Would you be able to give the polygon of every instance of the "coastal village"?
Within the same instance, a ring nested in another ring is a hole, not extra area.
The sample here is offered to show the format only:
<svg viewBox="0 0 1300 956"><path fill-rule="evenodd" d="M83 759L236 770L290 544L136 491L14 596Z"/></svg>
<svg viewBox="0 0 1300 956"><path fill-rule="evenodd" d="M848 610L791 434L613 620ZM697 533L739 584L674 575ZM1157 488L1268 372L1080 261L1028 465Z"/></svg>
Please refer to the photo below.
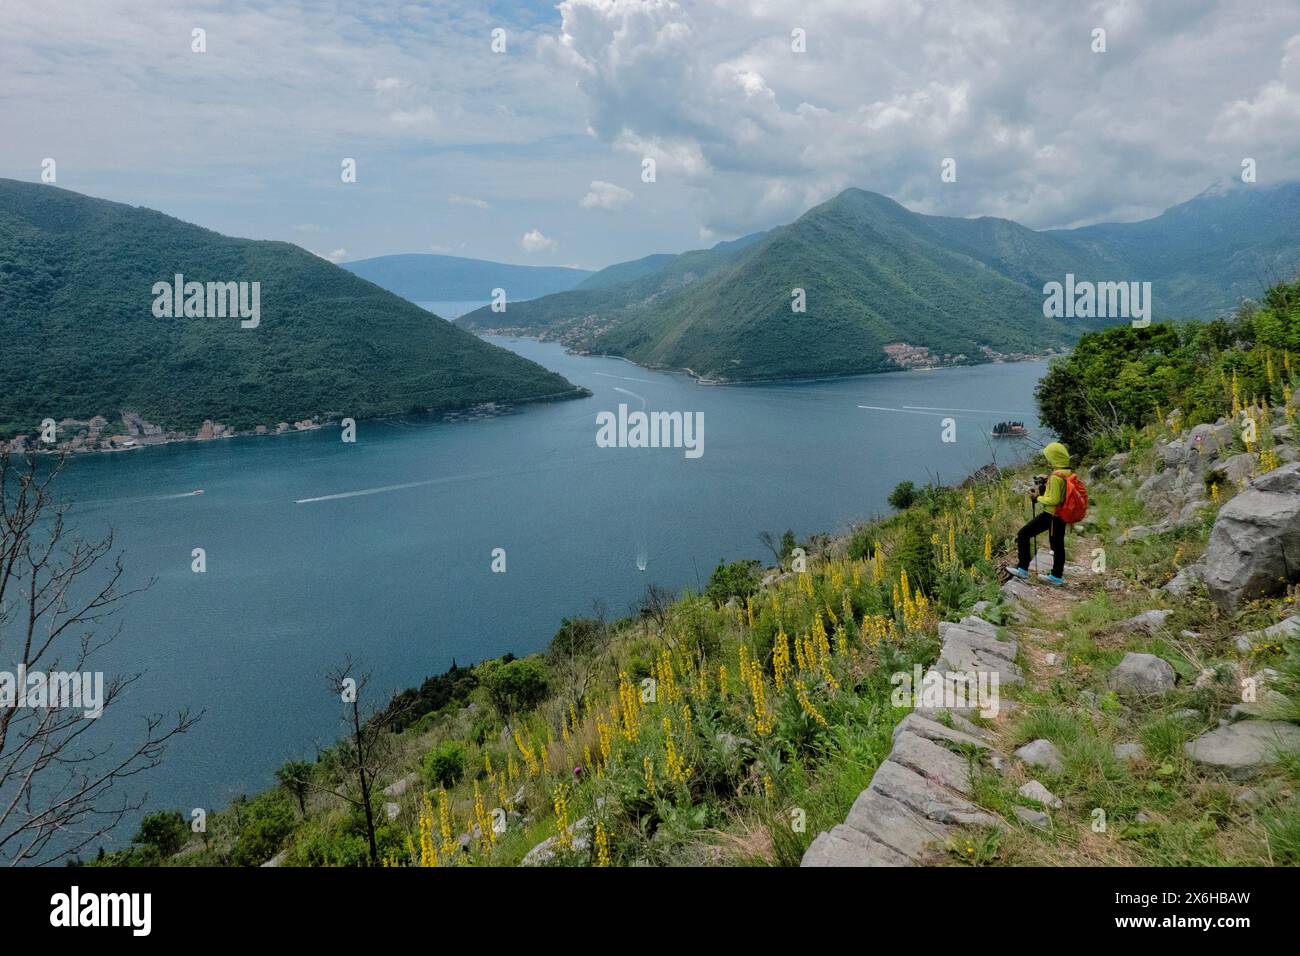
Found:
<svg viewBox="0 0 1300 956"><path fill-rule="evenodd" d="M250 431L240 432L232 426L208 420L194 433L166 429L145 420L135 411L123 411L119 419L111 421L100 415L84 420L65 418L57 423L56 440L52 443L42 441L40 433L19 435L7 441L0 440L0 448L16 454L31 452L58 453L82 453L128 451L156 445L187 441L204 441L234 437L238 434L280 434L291 431L304 431L320 427L321 422L311 418L291 423L283 421L274 426L259 425Z"/></svg>
<svg viewBox="0 0 1300 956"><path fill-rule="evenodd" d="M905 342L894 342L883 346L884 355L900 369L912 370L971 364L979 362L1011 362L1039 360L1063 353L1068 350L1049 347L1039 352L999 352L987 346L979 346L982 358L973 361L964 353L934 353L928 347L912 345Z"/></svg>
<svg viewBox="0 0 1300 956"><path fill-rule="evenodd" d="M313 430L340 420L341 416L332 413L292 422L282 421L272 427L263 424L241 431L232 426L208 419L193 433L177 430L168 430L149 422L136 412L124 410L113 422L99 414L88 420L65 418L57 423L54 443L41 441L40 432L19 435L7 440L0 436L0 450L14 454L35 453L79 453L128 451L170 443L213 440L252 435L261 436ZM445 422L477 421L505 414L512 408L511 403L481 402L467 408L437 413L437 420Z"/></svg>

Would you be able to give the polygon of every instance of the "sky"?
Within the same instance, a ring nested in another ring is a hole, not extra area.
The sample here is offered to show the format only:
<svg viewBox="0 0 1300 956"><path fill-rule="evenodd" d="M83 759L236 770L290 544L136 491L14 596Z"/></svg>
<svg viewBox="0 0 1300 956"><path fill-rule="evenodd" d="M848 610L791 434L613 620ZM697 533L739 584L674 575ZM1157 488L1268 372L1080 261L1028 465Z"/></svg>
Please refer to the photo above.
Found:
<svg viewBox="0 0 1300 956"><path fill-rule="evenodd" d="M653 253L697 248L787 222L850 185L883 193L922 213L1003 216L1037 229L1146 218L1240 173L1243 159L1253 159L1260 184L1300 178L1300 4L1296 0L1121 2L1066 0L569 0L553 3L369 0L354 3L133 0L0 0L0 176L38 182L49 158L59 187L155 209L230 235L290 241L336 262L402 252L430 252L526 264L595 268ZM356 161L355 182L342 181L346 159ZM955 160L955 181L941 177L945 158ZM644 181L645 160L654 160L654 181Z"/></svg>

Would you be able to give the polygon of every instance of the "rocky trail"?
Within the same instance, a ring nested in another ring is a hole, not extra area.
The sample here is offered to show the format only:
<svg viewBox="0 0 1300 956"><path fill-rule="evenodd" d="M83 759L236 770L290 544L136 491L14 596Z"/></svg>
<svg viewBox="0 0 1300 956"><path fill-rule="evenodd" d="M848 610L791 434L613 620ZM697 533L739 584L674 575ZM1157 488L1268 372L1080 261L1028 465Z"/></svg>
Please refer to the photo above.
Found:
<svg viewBox="0 0 1300 956"><path fill-rule="evenodd" d="M817 836L804 854L801 866L908 866L942 862L945 847L961 826L1006 828L1008 821L972 801L977 765L1004 774L1014 758L1029 766L1059 764L1059 756L1048 740L1034 741L1009 757L1002 744L997 723L1015 710L1014 701L1001 699L994 715L985 710L986 725L979 725L980 706L919 706L896 725L891 752L841 824ZM958 623L940 623L941 650L931 673L984 671L997 674L999 688L1016 688L1046 680L1055 662L1048 647L1054 634L1034 625L1045 618L1054 618L1079 597L1077 587L1061 588L1012 578L1003 585L1001 601L1015 621L1003 629L978 616L991 606L984 601ZM1033 779L1023 787L1021 793L1051 807L1057 800L1039 783ZM1046 814L1027 808L1017 808L1016 815L1025 825L1046 826ZM1036 557L1034 566L1041 574L1050 570L1051 552L1043 550ZM1083 569L1067 564L1067 574L1079 581Z"/></svg>
<svg viewBox="0 0 1300 956"><path fill-rule="evenodd" d="M1063 755L1054 742L1040 737L1017 747L1012 721L1026 692L1044 696L1062 678L1069 651L1062 628L1073 607L1100 591L1150 607L1147 611L1105 625L1100 638L1127 652L1105 675L1104 690L1127 717L1132 706L1147 708L1171 697L1180 678L1167 659L1128 648L1158 639L1177 644L1167 625L1173 609L1149 606L1186 598L1189 589L1203 585L1218 608L1236 608L1243 592L1256 594L1300 565L1290 553L1300 535L1300 464L1290 464L1240 483L1241 492L1221 511L1201 560L1159 592L1135 587L1078 563L1067 563L1065 587L1051 587L1041 579L1050 569L1051 551L1039 550L1030 582L1009 578L996 602L979 602L961 621L940 623L941 651L926 681L954 672L997 674L1000 693L995 715L971 706L918 706L895 727L892 749L842 823L816 837L803 856L802 866L907 866L944 864L971 839L961 835L964 827L1052 829L1054 813L1072 811L1034 776L1064 774ZM1300 754L1300 725L1268 718L1257 704L1237 704L1214 725L1187 740L1183 750L1197 771L1239 787L1284 753ZM1150 512L1169 516L1155 523L1157 533L1176 527L1205 505L1195 477L1228 445L1220 423L1210 457L1194 433L1173 450L1158 449L1168 467L1143 481L1151 499ZM1300 615L1236 637L1237 673L1249 673L1251 649L1300 633ZM991 773L1016 790L1019 800L999 813L977 802L977 777ZM1069 554L1085 559L1103 544L1094 522L1069 537ZM1141 763L1148 758L1138 742L1115 742L1112 749L1116 761ZM1082 691L1072 710L1096 714L1097 692ZM1121 487L1136 487L1136 482L1112 466L1108 477ZM1203 713L1188 708L1174 714L1206 725ZM1195 687L1219 679L1211 668L1203 668ZM1253 788L1238 789L1237 803L1259 799ZM1146 536L1141 526L1118 539L1122 543ZM1241 455L1227 461L1241 471Z"/></svg>

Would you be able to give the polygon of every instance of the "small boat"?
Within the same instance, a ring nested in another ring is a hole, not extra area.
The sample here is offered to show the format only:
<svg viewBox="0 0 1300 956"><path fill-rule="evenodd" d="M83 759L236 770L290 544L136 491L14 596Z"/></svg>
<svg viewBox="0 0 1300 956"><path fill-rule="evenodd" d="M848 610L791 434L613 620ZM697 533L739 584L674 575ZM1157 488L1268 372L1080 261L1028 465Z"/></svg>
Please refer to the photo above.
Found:
<svg viewBox="0 0 1300 956"><path fill-rule="evenodd" d="M200 495L204 494L204 490L202 489L197 489L192 492L193 495Z"/></svg>
<svg viewBox="0 0 1300 956"><path fill-rule="evenodd" d="M992 437L1001 438L1023 437L1028 433L1023 422L1016 422L1000 422L995 425L992 432Z"/></svg>

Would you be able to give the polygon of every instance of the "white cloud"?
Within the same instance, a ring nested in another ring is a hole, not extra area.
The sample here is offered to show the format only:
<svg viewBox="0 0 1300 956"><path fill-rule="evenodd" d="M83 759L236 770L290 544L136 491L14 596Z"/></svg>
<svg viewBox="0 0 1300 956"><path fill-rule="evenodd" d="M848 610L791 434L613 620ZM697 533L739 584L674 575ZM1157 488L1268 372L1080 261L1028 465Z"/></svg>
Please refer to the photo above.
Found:
<svg viewBox="0 0 1300 956"><path fill-rule="evenodd" d="M481 209L486 209L490 208L490 203L478 198L456 194L452 194L448 196L448 202L454 204L468 206Z"/></svg>
<svg viewBox="0 0 1300 956"><path fill-rule="evenodd" d="M531 254L556 251L557 245L556 241L547 237L539 230L535 228L525 233L521 239L520 244L524 251Z"/></svg>
<svg viewBox="0 0 1300 956"><path fill-rule="evenodd" d="M594 180L590 183L589 190L579 203L582 208L589 209L602 209L612 211L620 210L627 207L633 200L633 194L630 190L602 180Z"/></svg>
<svg viewBox="0 0 1300 956"><path fill-rule="evenodd" d="M1262 84L1252 96L1236 100L1224 106L1215 123L1213 135L1217 141L1244 143L1247 148L1271 145L1294 149L1296 133L1300 128L1300 33L1286 43L1276 77Z"/></svg>
<svg viewBox="0 0 1300 956"><path fill-rule="evenodd" d="M331 251L323 253L317 253L320 257L326 259L331 262L337 263L343 260L347 257L347 250L342 248L338 248Z"/></svg>
<svg viewBox="0 0 1300 956"><path fill-rule="evenodd" d="M1044 2L938 0L602 0L485 8L468 0L370 0L363 8L237 0L202 6L208 53L189 53L194 10L151 0L114 0L113 5L6 4L0 39L0 175L35 178L35 156L58 158L60 186L154 208L236 235L283 236L286 222L319 223L323 236L347 236L354 255L427 246L428 209L438 209L440 235L465 237L486 257L518 255L518 236L541 220L563 237L567 256L597 262L683 247L700 233L730 237L790 220L849 185L875 189L919 210L954 215L1003 215L1040 227L1152 214L1238 172L1242 156L1257 159L1262 182L1300 177L1300 7L1292 0L1254 0L1247 16L1230 0ZM609 180L632 188L637 216L593 217L583 212L619 202L595 188ZM357 156L362 177L340 194L338 158ZM510 31L510 55L491 55L486 38L496 24ZM958 182L941 184L938 165L945 156L958 160ZM1093 27L1107 28L1109 53L1089 50ZM644 157L657 161L657 183L637 183ZM792 27L807 31L807 53L791 51Z"/></svg>
<svg viewBox="0 0 1300 956"><path fill-rule="evenodd" d="M1039 226L1157 213L1235 169L1246 146L1267 154L1276 179L1300 177L1300 150L1295 150L1300 101L1300 42L1281 40L1300 32L1300 9L1287 0L1260 0L1247 18L1224 0L1177 4L1035 4L993 0L974 7L964 0L805 0L796 11L775 0L718 0L692 4L663 0L562 0L559 33L538 44L546 61L568 74L587 99L589 133L620 151L656 158L660 178L685 182L693 191L701 226L729 235L789 220L848 185L877 190L915 208L960 215L1004 215ZM940 182L940 161L950 155L958 160L958 183ZM1091 53L1091 29L1106 26L1109 53ZM807 30L807 53L792 52L789 33L795 24Z"/></svg>

